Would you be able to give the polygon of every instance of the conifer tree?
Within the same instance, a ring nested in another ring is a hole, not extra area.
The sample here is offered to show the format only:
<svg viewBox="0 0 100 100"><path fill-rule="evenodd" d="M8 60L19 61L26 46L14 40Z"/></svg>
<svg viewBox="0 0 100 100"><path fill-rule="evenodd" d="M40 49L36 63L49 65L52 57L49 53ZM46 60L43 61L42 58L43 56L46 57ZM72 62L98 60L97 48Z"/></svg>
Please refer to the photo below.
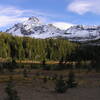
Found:
<svg viewBox="0 0 100 100"><path fill-rule="evenodd" d="M12 77L10 77L8 82L7 83L7 87L6 85L5 91L7 95L8 96L4 99L7 100L20 100L20 99L17 92L13 83L13 81Z"/></svg>

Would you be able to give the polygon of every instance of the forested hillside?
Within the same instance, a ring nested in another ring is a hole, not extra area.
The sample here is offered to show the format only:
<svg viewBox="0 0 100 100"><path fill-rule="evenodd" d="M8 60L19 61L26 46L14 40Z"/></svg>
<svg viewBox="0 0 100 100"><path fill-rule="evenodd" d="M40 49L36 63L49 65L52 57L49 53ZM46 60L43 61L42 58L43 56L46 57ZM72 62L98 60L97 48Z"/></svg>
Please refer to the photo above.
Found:
<svg viewBox="0 0 100 100"><path fill-rule="evenodd" d="M27 37L20 37L14 36L4 33L0 33L0 57L3 58L10 58L10 59L12 58L22 60L26 59L31 60L36 60L40 61L45 59L46 60L58 60L62 59L65 60L69 59L71 54L73 53L71 52L74 52L78 45L77 45L74 43L72 43L66 40L60 39L34 39Z"/></svg>
<svg viewBox="0 0 100 100"><path fill-rule="evenodd" d="M27 37L20 37L14 36L4 33L0 33L0 58L4 58L11 59L13 58L17 60L28 60L41 61L46 60L61 61L59 60L66 61L97 61L95 62L99 61L100 57L100 46L95 46L83 44L73 43L67 40L61 39L35 39Z"/></svg>

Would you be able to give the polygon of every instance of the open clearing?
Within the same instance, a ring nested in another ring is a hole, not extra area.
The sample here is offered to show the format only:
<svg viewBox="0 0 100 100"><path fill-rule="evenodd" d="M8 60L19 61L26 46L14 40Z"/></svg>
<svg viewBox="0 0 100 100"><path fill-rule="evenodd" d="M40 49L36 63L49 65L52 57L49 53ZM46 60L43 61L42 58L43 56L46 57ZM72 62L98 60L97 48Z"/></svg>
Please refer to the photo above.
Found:
<svg viewBox="0 0 100 100"><path fill-rule="evenodd" d="M26 78L24 78L22 72L18 70L15 71L13 75L14 81L14 83L18 92L18 94L21 99L22 100L100 100L100 75L99 73L91 72L88 73L84 72L83 73L81 72L76 74L76 79L78 83L79 84L77 88L68 89L66 93L62 94L59 94L55 93L54 88L54 81L50 80L47 81L47 83L44 83L42 77L45 76L51 76L56 73L57 75L63 74L65 78L67 78L67 74L68 72L66 70L62 71L50 71L36 70L32 70L28 72L28 77ZM4 99L6 96L5 91L4 91L6 86L6 82L5 82L7 79L9 74L5 73L7 74L2 75L1 73L0 78L0 100L4 100ZM40 72L40 75L36 76L37 72L39 74Z"/></svg>

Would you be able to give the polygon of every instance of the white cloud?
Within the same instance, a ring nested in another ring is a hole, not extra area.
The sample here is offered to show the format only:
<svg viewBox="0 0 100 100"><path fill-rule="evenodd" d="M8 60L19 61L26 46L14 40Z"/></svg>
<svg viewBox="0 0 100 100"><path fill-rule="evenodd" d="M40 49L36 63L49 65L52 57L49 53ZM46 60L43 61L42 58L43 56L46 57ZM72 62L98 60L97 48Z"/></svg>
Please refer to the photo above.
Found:
<svg viewBox="0 0 100 100"><path fill-rule="evenodd" d="M23 15L28 12L30 12L30 10L21 10L11 6L7 7L3 6L0 6L0 27L6 27L12 24L19 22L21 22L27 19L28 18L23 16Z"/></svg>
<svg viewBox="0 0 100 100"><path fill-rule="evenodd" d="M18 22L22 22L26 20L28 18L24 17L20 18L14 17L4 16L0 16L0 27L5 27Z"/></svg>
<svg viewBox="0 0 100 100"><path fill-rule="evenodd" d="M38 17L42 22L49 22L50 21L49 18L56 17L56 15L45 13L38 10L25 10L21 9L11 6L1 6L0 4L0 28L3 27L7 27L11 25L16 23L25 21L26 19L32 16Z"/></svg>
<svg viewBox="0 0 100 100"><path fill-rule="evenodd" d="M73 0L73 2L69 4L68 9L69 10L73 12L77 13L81 15L86 13L89 12L97 14L100 14L100 0Z"/></svg>
<svg viewBox="0 0 100 100"><path fill-rule="evenodd" d="M57 22L53 23L53 25L63 30L65 30L71 27L72 25L73 27L73 24L65 22Z"/></svg>

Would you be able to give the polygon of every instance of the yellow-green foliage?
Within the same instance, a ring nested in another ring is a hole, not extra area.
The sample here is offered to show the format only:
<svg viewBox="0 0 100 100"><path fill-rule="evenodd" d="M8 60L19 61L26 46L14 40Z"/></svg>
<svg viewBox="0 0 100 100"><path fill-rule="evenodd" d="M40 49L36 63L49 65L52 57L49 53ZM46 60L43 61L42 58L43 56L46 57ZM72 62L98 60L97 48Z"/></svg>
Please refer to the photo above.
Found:
<svg viewBox="0 0 100 100"><path fill-rule="evenodd" d="M48 60L58 60L62 58L65 60L68 59L68 58L72 52L76 49L77 45L74 43L69 42L68 40L60 39L35 39L27 37L21 37L13 36L9 34L4 33L0 33L0 57L3 58L14 58L19 59L23 60L21 59L37 60L41 60L41 61L45 59Z"/></svg>

